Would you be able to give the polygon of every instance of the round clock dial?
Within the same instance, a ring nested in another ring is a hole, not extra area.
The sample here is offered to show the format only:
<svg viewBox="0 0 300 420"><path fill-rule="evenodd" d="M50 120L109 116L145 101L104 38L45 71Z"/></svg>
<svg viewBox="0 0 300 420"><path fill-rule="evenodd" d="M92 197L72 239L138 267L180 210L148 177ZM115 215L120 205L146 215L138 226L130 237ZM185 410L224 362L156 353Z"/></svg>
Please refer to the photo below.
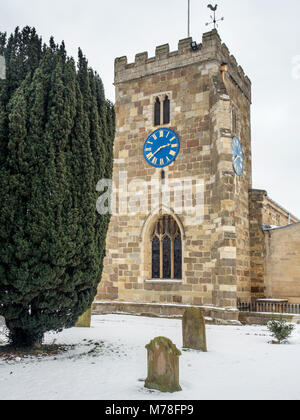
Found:
<svg viewBox="0 0 300 420"><path fill-rule="evenodd" d="M143 152L145 160L151 165L157 168L161 168L165 167L169 165L176 160L180 150L180 143L178 135L173 131L167 128L161 128L154 131L148 138L145 143Z"/></svg>
<svg viewBox="0 0 300 420"><path fill-rule="evenodd" d="M238 176L242 176L244 169L244 155L241 143L238 137L234 137L232 141L233 159L233 166L235 171Z"/></svg>

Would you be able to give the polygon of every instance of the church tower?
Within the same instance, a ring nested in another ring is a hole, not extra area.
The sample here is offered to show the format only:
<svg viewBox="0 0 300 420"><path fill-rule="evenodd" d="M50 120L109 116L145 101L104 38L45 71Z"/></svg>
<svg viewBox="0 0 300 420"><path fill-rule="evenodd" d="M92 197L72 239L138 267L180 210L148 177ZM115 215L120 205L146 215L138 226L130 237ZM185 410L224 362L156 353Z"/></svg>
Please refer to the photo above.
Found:
<svg viewBox="0 0 300 420"><path fill-rule="evenodd" d="M107 240L107 249L102 280L99 286L97 300L137 303L196 305L236 308L237 299L251 300L251 284L249 218L249 191L252 187L250 110L251 104L251 82L221 40L216 30L203 34L202 44L193 43L191 38L179 41L178 51L170 52L168 44L157 47L155 57L149 59L147 53L137 54L134 63L128 65L126 56L115 60L116 107L117 127L114 154L114 189L113 212Z"/></svg>

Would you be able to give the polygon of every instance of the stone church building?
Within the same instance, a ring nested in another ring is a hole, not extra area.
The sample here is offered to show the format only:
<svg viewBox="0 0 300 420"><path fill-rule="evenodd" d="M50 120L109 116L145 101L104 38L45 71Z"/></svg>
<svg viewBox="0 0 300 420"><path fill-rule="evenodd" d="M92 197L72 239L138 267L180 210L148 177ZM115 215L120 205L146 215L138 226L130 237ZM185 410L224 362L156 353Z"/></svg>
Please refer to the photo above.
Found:
<svg viewBox="0 0 300 420"><path fill-rule="evenodd" d="M284 298L300 304L300 221L269 198L266 191L252 189L251 134L251 83L215 30L204 34L201 45L189 38L179 41L178 51L170 52L168 44L157 47L155 57L149 59L147 53L137 54L134 63L128 64L126 56L115 60L116 109L117 125L114 154L114 180L115 210L112 217L107 240L107 255L104 262L104 270L94 307L96 313L121 310L126 312L143 313L151 306L161 313L172 314L178 308L190 305L236 310L238 299L246 303L257 298ZM132 211L133 193L141 199L137 211ZM178 202L182 198L183 208L178 211Z"/></svg>

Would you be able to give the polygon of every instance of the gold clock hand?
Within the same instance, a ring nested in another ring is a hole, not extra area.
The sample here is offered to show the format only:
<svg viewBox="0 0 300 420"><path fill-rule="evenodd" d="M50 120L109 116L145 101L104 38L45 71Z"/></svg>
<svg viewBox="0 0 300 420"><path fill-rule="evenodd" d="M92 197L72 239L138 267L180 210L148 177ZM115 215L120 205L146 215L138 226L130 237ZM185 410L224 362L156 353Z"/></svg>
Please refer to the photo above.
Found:
<svg viewBox="0 0 300 420"><path fill-rule="evenodd" d="M167 144L169 145L166 145L159 147L155 153L152 155L154 156L161 150L164 148L168 147L172 144Z"/></svg>
<svg viewBox="0 0 300 420"><path fill-rule="evenodd" d="M168 144L161 147L161 149L163 149L167 147L171 146L171 144Z"/></svg>
<svg viewBox="0 0 300 420"><path fill-rule="evenodd" d="M161 147L159 147L153 155L154 156L162 149L162 145Z"/></svg>

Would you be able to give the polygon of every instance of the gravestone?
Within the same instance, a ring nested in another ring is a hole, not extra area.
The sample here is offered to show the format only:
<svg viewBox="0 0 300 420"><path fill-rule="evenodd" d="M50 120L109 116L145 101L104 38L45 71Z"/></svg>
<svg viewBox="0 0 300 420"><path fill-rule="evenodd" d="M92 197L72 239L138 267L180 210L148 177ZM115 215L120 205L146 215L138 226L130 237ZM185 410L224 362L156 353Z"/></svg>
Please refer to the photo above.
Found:
<svg viewBox="0 0 300 420"><path fill-rule="evenodd" d="M5 342L4 337L5 339L6 327L5 318L1 316L0 317L0 344L3 344Z"/></svg>
<svg viewBox="0 0 300 420"><path fill-rule="evenodd" d="M182 354L172 342L172 341L164 337L157 337L149 343L146 347L148 351L148 376L145 382L145 387L149 389L153 389L168 393L180 391L182 390L179 384L179 356Z"/></svg>
<svg viewBox="0 0 300 420"><path fill-rule="evenodd" d="M80 316L75 326L75 327L80 328L90 328L91 324L92 307L89 310L85 312L82 316Z"/></svg>
<svg viewBox="0 0 300 420"><path fill-rule="evenodd" d="M4 57L0 55L0 80L6 78L6 66L5 59Z"/></svg>
<svg viewBox="0 0 300 420"><path fill-rule="evenodd" d="M206 336L206 332L205 319L200 309L196 308L189 308L185 311L182 322L183 340L183 348L190 349L199 350L203 352L207 352Z"/></svg>

